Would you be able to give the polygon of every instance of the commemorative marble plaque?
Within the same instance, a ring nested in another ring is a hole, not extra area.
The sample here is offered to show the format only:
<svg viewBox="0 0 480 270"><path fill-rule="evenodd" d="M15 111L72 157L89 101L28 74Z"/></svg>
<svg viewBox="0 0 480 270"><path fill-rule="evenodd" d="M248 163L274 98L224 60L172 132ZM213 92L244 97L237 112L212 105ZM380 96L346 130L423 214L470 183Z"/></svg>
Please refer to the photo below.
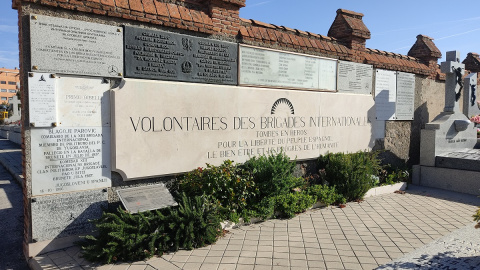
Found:
<svg viewBox="0 0 480 270"><path fill-rule="evenodd" d="M351 152L368 149L374 142L371 120L374 116L374 104L372 96L310 91L298 91L249 87L241 87L146 80L125 79L118 88L112 89L112 112L115 116L112 125L112 170L119 172L125 180L185 172L208 163L218 165L227 159L242 163L254 155L273 154L283 151L292 158L300 160L314 158L326 152ZM158 107L158 100L162 100L162 105Z"/></svg>
<svg viewBox="0 0 480 270"><path fill-rule="evenodd" d="M337 60L322 58L312 56L290 53L264 49L240 45L239 62L239 83L242 85L252 85L283 88L294 88L320 90L328 90L332 91L336 90L336 82Z"/></svg>
<svg viewBox="0 0 480 270"><path fill-rule="evenodd" d="M375 97L376 119L379 120L395 120L395 114L396 92L396 72L394 71L377 69L375 79Z"/></svg>
<svg viewBox="0 0 480 270"><path fill-rule="evenodd" d="M41 15L31 14L30 19L31 66L30 70L39 72L43 72L110 77L122 77L123 69L123 49L122 51L123 37L121 28L107 25L74 20Z"/></svg>
<svg viewBox="0 0 480 270"><path fill-rule="evenodd" d="M32 164L32 196L109 187L111 185L110 152L110 127L73 127L71 128L44 128L31 130L31 146Z"/></svg>
<svg viewBox="0 0 480 270"><path fill-rule="evenodd" d="M77 127L82 126L91 127L110 126L110 96L108 91L110 90L110 83L108 79L97 77L86 77L62 75L57 79L57 90L58 126L67 127Z"/></svg>
<svg viewBox="0 0 480 270"><path fill-rule="evenodd" d="M126 210L132 213L142 212L152 210L163 208L170 206L176 206L177 204L172 196L164 184L155 184L157 185L152 185L122 189L117 190L117 193L120 199Z"/></svg>
<svg viewBox="0 0 480 270"><path fill-rule="evenodd" d="M32 127L50 127L57 122L56 97L55 85L56 79L49 73L29 73L28 81L29 93L29 122Z"/></svg>
<svg viewBox="0 0 480 270"><path fill-rule="evenodd" d="M396 84L397 86L395 112L395 120L414 120L414 109L415 87L415 75L410 73L397 72Z"/></svg>
<svg viewBox="0 0 480 270"><path fill-rule="evenodd" d="M373 66L371 65L357 63L344 61L338 61L338 77L337 90L340 92L360 94L372 94L373 85Z"/></svg>
<svg viewBox="0 0 480 270"><path fill-rule="evenodd" d="M32 227L32 238L36 241L42 241L82 234L91 233L95 226L89 220L100 218L104 209L108 206L107 199L107 193L101 189L93 190L35 197L31 199Z"/></svg>
<svg viewBox="0 0 480 270"><path fill-rule="evenodd" d="M164 31L144 29L144 28L125 26L124 46L125 58L125 77L151 79L193 82L218 84L237 85L237 59L238 45L234 43L179 34Z"/></svg>

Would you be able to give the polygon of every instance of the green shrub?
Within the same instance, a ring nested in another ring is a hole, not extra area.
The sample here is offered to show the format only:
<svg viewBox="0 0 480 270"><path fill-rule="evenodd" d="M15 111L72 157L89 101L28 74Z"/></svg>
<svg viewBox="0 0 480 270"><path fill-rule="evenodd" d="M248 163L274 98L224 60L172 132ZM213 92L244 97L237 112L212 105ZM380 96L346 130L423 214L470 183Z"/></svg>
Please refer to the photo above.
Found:
<svg viewBox="0 0 480 270"><path fill-rule="evenodd" d="M229 219L237 222L239 217L247 215L245 213L248 202L257 194L257 188L251 173L236 165L231 160L227 160L219 166L214 166L207 163L207 168L198 168L188 173L178 181L178 190L185 193L189 196L197 196L206 195L211 198L223 208L221 212L224 219Z"/></svg>
<svg viewBox="0 0 480 270"><path fill-rule="evenodd" d="M381 168L379 158L378 160L376 152L359 152L349 154L339 153L329 153L319 158L319 164L320 168L323 168L322 175L329 186L335 186L338 192L344 196L347 201L362 199L365 194L373 185L375 180L372 176L376 176Z"/></svg>
<svg viewBox="0 0 480 270"><path fill-rule="evenodd" d="M394 184L400 182L408 182L409 180L410 174L408 170L407 169L395 168L390 165L385 165L381 170L379 174L379 185L389 185Z"/></svg>
<svg viewBox="0 0 480 270"><path fill-rule="evenodd" d="M189 199L184 193L180 198L178 206L160 210L131 214L120 208L115 213L104 213L102 217L94 222L97 229L96 236L88 235L84 241L77 243L83 248L83 257L92 262L113 263L117 261L130 261L141 260L156 255L161 255L166 251L175 251L179 249L190 249L214 243L222 232L218 212L215 206L207 202L204 197L197 196Z"/></svg>
<svg viewBox="0 0 480 270"><path fill-rule="evenodd" d="M291 218L295 216L295 214L303 212L310 207L316 202L316 198L304 192L299 192L297 193L290 193L278 195L275 198L275 212L277 212L283 217Z"/></svg>
<svg viewBox="0 0 480 270"><path fill-rule="evenodd" d="M252 173L259 193L258 201L260 201L266 197L271 197L291 192L293 188L305 185L305 182L303 178L293 176L293 172L296 165L285 153L282 152L278 154L265 156L253 157L243 164L243 168L244 168Z"/></svg>
<svg viewBox="0 0 480 270"><path fill-rule="evenodd" d="M318 201L328 206L337 203L345 203L345 199L342 195L337 193L335 186L329 187L331 186L323 185L315 185L308 187L306 190L307 194L314 197Z"/></svg>

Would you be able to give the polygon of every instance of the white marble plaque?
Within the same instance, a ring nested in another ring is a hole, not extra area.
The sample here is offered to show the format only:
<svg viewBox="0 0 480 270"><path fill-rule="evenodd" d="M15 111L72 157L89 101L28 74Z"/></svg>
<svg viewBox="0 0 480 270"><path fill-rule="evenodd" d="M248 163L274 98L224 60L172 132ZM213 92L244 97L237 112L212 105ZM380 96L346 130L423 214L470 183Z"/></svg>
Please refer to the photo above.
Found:
<svg viewBox="0 0 480 270"><path fill-rule="evenodd" d="M169 82L126 79L113 92L112 104L114 113L112 137L112 169L119 172L125 180L177 173L189 171L207 163L218 165L228 158L241 163L254 156L285 151L291 158L304 159L316 158L321 154L328 152L352 152L369 149L374 143L373 128L368 118L374 118L374 104L372 96L321 92L287 90Z"/></svg>
<svg viewBox="0 0 480 270"><path fill-rule="evenodd" d="M113 77L121 77L123 72L123 37L122 28L108 25L40 15L30 14L31 67L29 68L34 71L44 72Z"/></svg>
<svg viewBox="0 0 480 270"><path fill-rule="evenodd" d="M396 72L394 71L377 69L375 79L375 97L376 119L379 120L395 120L395 113L396 91Z"/></svg>
<svg viewBox="0 0 480 270"><path fill-rule="evenodd" d="M263 49L245 46L239 46L239 81L240 85L251 85L275 87L291 88L330 90L336 90L336 60L284 52Z"/></svg>
<svg viewBox="0 0 480 270"><path fill-rule="evenodd" d="M51 127L53 123L57 123L56 108L56 97L55 86L56 78L52 78L50 73L29 73L28 81L29 93L29 117L31 126L36 127Z"/></svg>
<svg viewBox="0 0 480 270"><path fill-rule="evenodd" d="M64 75L59 78L57 82L58 118L58 126L67 127L89 126L94 127L104 126L106 127L110 126L110 96L108 92L110 89L110 83L108 79L98 78L93 77L89 78L76 76L68 76Z"/></svg>
<svg viewBox="0 0 480 270"><path fill-rule="evenodd" d="M111 186L110 140L110 127L77 127L73 128L53 128L31 129L32 177L32 196L101 188Z"/></svg>
<svg viewBox="0 0 480 270"><path fill-rule="evenodd" d="M396 85L397 83L396 99L395 116L395 120L414 120L414 109L415 87L415 75L410 73L397 72Z"/></svg>
<svg viewBox="0 0 480 270"><path fill-rule="evenodd" d="M360 94L372 94L373 74L373 66L371 65L357 63L344 61L338 61L338 80L337 88L339 92L351 93Z"/></svg>

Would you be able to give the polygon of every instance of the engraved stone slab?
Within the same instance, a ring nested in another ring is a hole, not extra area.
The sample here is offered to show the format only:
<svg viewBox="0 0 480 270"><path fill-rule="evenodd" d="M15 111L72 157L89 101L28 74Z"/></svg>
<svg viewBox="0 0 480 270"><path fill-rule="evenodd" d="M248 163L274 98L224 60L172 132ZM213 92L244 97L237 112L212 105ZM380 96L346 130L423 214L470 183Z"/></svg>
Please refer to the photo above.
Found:
<svg viewBox="0 0 480 270"><path fill-rule="evenodd" d="M152 210L164 208L170 206L176 206L177 204L168 190L164 184L158 184L156 185L152 185L140 187L129 188L117 190L117 193L120 199L126 210L132 213L142 212Z"/></svg>
<svg viewBox="0 0 480 270"><path fill-rule="evenodd" d="M125 26L125 77L152 79L194 82L220 84L237 85L237 61L238 45L233 43L196 37L156 30Z"/></svg>
<svg viewBox="0 0 480 270"><path fill-rule="evenodd" d="M65 128L31 129L31 138L32 168L32 196L83 190L102 188L111 186L110 143L110 127L77 127L73 128Z"/></svg>
<svg viewBox="0 0 480 270"><path fill-rule="evenodd" d="M373 85L373 66L371 65L357 63L344 61L338 61L338 81L337 88L339 92L353 93L358 94L372 94Z"/></svg>
<svg viewBox="0 0 480 270"><path fill-rule="evenodd" d="M122 35L121 28L107 25L67 19L31 14L30 19L31 59L32 68L30 67L33 71L56 73L113 77L121 77L123 72L123 64Z"/></svg>
<svg viewBox="0 0 480 270"><path fill-rule="evenodd" d="M94 228L93 224L87 220L100 218L102 214L102 208L106 208L108 204L107 199L107 192L100 190L91 190L89 191L67 193L56 195L43 196L32 198L31 206L32 220L32 238L37 241L41 241L81 234L91 233Z"/></svg>
<svg viewBox="0 0 480 270"><path fill-rule="evenodd" d="M80 126L97 127L103 126L110 127L110 95L108 91L110 90L110 81L107 79L96 77L89 78L76 76L69 76L65 75L58 78L57 82L58 122L58 126L67 127L76 127Z"/></svg>
<svg viewBox="0 0 480 270"><path fill-rule="evenodd" d="M303 159L316 158L325 152L351 152L371 148L374 142L372 125L370 121L374 116L374 103L371 96L308 91L297 91L248 87L239 87L144 80L126 79L113 92L112 104L114 115L112 137L112 168L120 173L125 180L190 171L207 163L219 165L227 158L241 163L253 156L278 152L283 149L291 158ZM158 100L162 100L162 106L158 106Z"/></svg>
<svg viewBox="0 0 480 270"><path fill-rule="evenodd" d="M454 152L447 153L436 157L436 161L435 166L438 167L448 168L455 169L473 171L480 171L480 149L463 149L463 151L461 150Z"/></svg>
<svg viewBox="0 0 480 270"><path fill-rule="evenodd" d="M414 120L414 109L415 87L415 75L410 73L397 72L397 82L395 114L396 120Z"/></svg>
<svg viewBox="0 0 480 270"><path fill-rule="evenodd" d="M377 69L375 79L375 97L376 119L379 120L394 120L395 118L396 87L396 72L394 71Z"/></svg>
<svg viewBox="0 0 480 270"><path fill-rule="evenodd" d="M28 81L29 89L29 117L31 125L35 127L51 127L53 123L57 123L56 106L56 100L55 83L56 79L51 77L51 74L47 73L29 73Z"/></svg>
<svg viewBox="0 0 480 270"><path fill-rule="evenodd" d="M239 81L240 85L252 85L277 87L311 89L336 90L336 82L337 62L336 60L283 52L252 47L244 46L240 46L239 75Z"/></svg>

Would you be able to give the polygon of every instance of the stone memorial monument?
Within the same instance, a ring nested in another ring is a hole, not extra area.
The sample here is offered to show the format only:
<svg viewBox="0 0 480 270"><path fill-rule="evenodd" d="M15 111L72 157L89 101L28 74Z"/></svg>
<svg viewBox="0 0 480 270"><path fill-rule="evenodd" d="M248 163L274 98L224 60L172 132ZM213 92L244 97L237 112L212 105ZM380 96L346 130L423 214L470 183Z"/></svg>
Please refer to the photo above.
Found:
<svg viewBox="0 0 480 270"><path fill-rule="evenodd" d="M480 173L472 167L479 167L480 163L480 150L474 149L477 141L475 125L460 111L459 104L462 94L469 93L464 89L465 85L462 78L465 70L464 64L460 63L460 56L458 51L449 51L446 56L446 62L441 62L441 71L446 74L445 95L445 104L444 111L434 118L432 122L426 124L421 134L420 166L414 166L414 177L413 182L417 184L445 189L477 195L479 195L480 183ZM466 164L462 161L468 161Z"/></svg>

